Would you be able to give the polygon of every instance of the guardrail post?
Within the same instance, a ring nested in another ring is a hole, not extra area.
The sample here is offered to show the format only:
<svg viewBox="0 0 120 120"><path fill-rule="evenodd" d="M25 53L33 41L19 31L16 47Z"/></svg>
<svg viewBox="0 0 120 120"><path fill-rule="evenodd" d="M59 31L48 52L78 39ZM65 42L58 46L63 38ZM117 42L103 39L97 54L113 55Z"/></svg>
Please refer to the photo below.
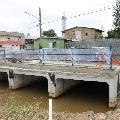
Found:
<svg viewBox="0 0 120 120"><path fill-rule="evenodd" d="M21 53L21 59L20 57L21 60L21 64L23 60L23 51L21 50L20 49Z"/></svg>
<svg viewBox="0 0 120 120"><path fill-rule="evenodd" d="M44 56L45 58L44 53L44 48L42 48L42 63L44 66Z"/></svg>
<svg viewBox="0 0 120 120"><path fill-rule="evenodd" d="M6 63L6 54L4 49L4 60Z"/></svg>
<svg viewBox="0 0 120 120"><path fill-rule="evenodd" d="M73 48L71 48L71 52L72 62L72 66L74 66L74 62L73 55Z"/></svg>
<svg viewBox="0 0 120 120"><path fill-rule="evenodd" d="M110 44L110 69L112 69L112 46Z"/></svg>

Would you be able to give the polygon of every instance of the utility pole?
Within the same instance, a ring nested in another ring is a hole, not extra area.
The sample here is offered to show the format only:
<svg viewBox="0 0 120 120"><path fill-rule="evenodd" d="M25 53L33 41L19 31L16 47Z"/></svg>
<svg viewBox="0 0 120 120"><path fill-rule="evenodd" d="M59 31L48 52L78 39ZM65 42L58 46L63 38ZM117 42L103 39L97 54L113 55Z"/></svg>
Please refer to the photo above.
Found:
<svg viewBox="0 0 120 120"><path fill-rule="evenodd" d="M42 34L41 25L41 8L39 6L39 23L40 35L40 40L42 38Z"/></svg>
<svg viewBox="0 0 120 120"><path fill-rule="evenodd" d="M39 21L38 20L38 25L36 26L39 26L39 35L41 40L42 36L42 31L41 24L42 26L41 19L41 8L39 6L39 17L37 17L33 15L28 12L24 12L31 16L38 19Z"/></svg>
<svg viewBox="0 0 120 120"><path fill-rule="evenodd" d="M65 33L64 32L66 28L66 19L67 19L65 15L65 12L63 12L62 21L62 35L63 39L65 36L64 35Z"/></svg>

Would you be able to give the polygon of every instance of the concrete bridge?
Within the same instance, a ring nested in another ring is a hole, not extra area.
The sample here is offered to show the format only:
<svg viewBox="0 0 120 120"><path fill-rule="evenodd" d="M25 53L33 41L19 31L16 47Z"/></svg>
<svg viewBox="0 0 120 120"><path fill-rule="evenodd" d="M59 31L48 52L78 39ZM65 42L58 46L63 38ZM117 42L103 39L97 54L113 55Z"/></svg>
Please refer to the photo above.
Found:
<svg viewBox="0 0 120 120"><path fill-rule="evenodd" d="M62 65L49 64L43 65L39 63L30 64L28 63L14 63L1 61L0 64L0 79L1 79L7 75L10 89L16 89L36 81L38 77L42 76L48 79L48 90L49 96L53 97L57 97L63 93L79 83L79 81L89 81L106 82L109 86L109 107L115 107L115 106L117 103L117 97L119 93L120 87L119 85L120 83L119 81L120 67L118 66L113 65L111 70L106 66L96 67L95 65L89 64L77 65L71 66L66 64Z"/></svg>

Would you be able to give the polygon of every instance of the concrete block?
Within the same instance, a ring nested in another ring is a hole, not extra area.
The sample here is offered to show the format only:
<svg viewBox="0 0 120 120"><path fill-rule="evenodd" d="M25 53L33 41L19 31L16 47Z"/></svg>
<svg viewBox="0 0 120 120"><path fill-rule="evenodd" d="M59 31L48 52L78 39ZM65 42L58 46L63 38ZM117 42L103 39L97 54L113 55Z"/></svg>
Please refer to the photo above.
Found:
<svg viewBox="0 0 120 120"><path fill-rule="evenodd" d="M111 108L116 106L117 104L117 99L118 91L117 90L118 82L117 75L115 78L111 79L110 78L108 82L109 88L109 107L111 107Z"/></svg>
<svg viewBox="0 0 120 120"><path fill-rule="evenodd" d="M9 72L8 78L9 84L9 88L11 89L15 89L25 86L29 84L31 84L37 81L38 80L38 76L27 75L19 74L14 74L14 72L12 73L13 72ZM10 74L11 74L11 75L10 76Z"/></svg>
<svg viewBox="0 0 120 120"><path fill-rule="evenodd" d="M55 80L49 79L48 82L48 88L49 96L54 97L58 97L59 96L65 92L73 87L79 83L78 81L72 80L68 80L70 79L66 80L61 78L56 78L56 77L55 75Z"/></svg>

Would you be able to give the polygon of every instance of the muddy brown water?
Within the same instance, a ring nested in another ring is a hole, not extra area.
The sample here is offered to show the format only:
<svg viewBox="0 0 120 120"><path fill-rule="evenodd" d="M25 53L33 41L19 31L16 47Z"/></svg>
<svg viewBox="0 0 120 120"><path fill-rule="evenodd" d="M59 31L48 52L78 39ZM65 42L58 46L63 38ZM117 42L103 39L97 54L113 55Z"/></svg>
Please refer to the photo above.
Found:
<svg viewBox="0 0 120 120"><path fill-rule="evenodd" d="M59 97L55 99L53 99L53 111L62 112L70 112L74 113L79 112L94 111L95 113L98 112L105 112L111 109L108 108L108 94L109 96L108 89L108 85L106 84L94 82L82 82L74 88L68 91ZM7 80L3 82L0 82L0 103L7 103L9 107L10 105L17 106L24 105L26 106L32 104L37 105L41 108L48 109L48 98L49 100L48 93L47 80L44 80L44 82L41 82L23 87L15 90L10 90L8 87L8 82Z"/></svg>

